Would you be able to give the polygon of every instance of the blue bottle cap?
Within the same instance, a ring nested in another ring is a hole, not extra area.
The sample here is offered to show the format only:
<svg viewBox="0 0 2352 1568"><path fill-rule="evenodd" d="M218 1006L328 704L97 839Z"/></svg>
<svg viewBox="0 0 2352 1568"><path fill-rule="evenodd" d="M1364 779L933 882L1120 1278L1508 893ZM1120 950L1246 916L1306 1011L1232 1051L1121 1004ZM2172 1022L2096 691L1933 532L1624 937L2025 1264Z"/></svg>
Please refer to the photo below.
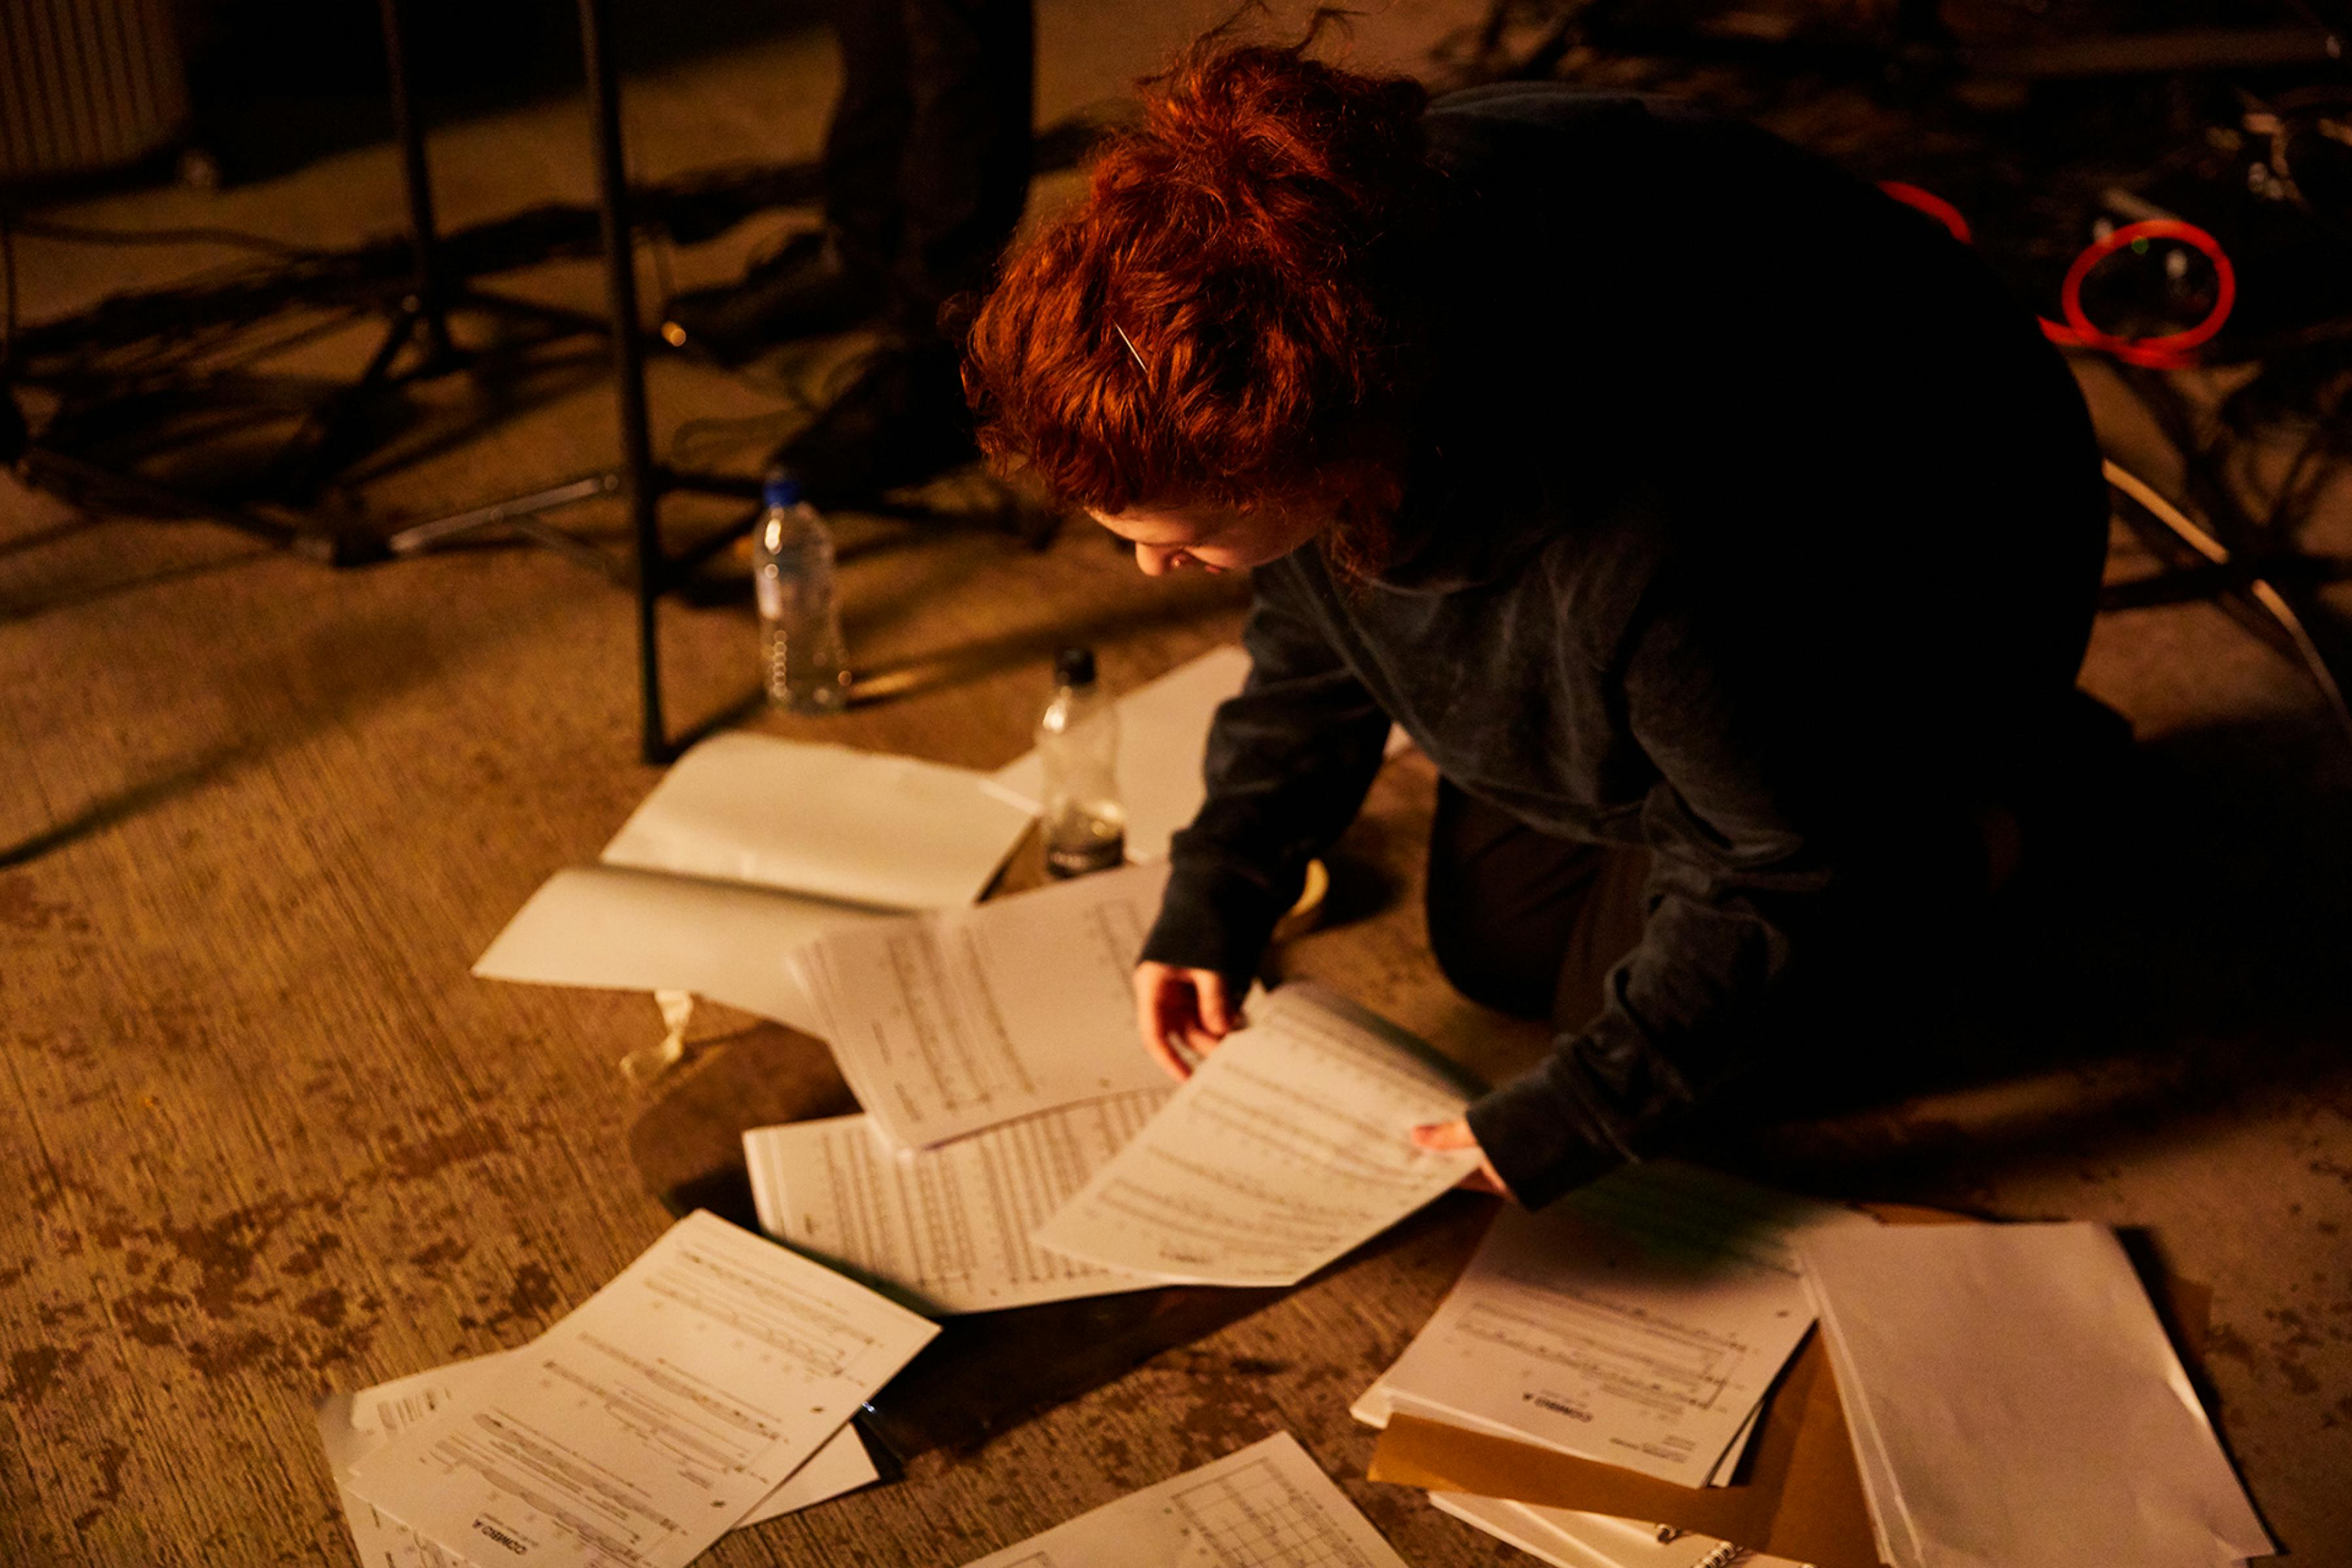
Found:
<svg viewBox="0 0 2352 1568"><path fill-rule="evenodd" d="M765 478L762 497L764 506L788 508L797 505L803 499L803 486L798 477L782 470L773 470Z"/></svg>

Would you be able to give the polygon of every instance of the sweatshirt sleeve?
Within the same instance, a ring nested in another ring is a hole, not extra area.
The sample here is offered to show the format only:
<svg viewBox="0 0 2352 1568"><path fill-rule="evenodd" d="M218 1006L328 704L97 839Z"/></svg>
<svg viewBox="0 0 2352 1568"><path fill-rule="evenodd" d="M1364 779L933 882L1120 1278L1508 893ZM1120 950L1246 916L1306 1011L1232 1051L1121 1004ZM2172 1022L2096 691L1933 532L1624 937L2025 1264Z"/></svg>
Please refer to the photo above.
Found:
<svg viewBox="0 0 2352 1568"><path fill-rule="evenodd" d="M1205 759L1206 799L1195 820L1171 841L1171 870L1160 913L1141 951L1143 959L1240 976L1254 972L1277 919L1297 897L1307 862L1328 847L1357 814L1382 760L1390 719L1320 631L1291 581L1292 568L1278 562L1254 574L1254 599L1242 637L1253 665L1242 693L1220 706L1213 721Z"/></svg>
<svg viewBox="0 0 2352 1568"><path fill-rule="evenodd" d="M1540 1065L1474 1102L1468 1118L1481 1146L1516 1197L1531 1208L1656 1147L1703 1101L1770 1051L1794 980L1801 983L1842 944L1857 813L1845 781L1823 790L1820 754L1829 723L1854 718L1802 651L1812 639L1801 628L1759 625L1719 594L1696 599L1666 589L1634 619L1617 661L1628 727L1660 774L1643 804L1643 833L1653 851L1643 940L1608 975L1603 1011L1580 1026L1568 1020Z"/></svg>

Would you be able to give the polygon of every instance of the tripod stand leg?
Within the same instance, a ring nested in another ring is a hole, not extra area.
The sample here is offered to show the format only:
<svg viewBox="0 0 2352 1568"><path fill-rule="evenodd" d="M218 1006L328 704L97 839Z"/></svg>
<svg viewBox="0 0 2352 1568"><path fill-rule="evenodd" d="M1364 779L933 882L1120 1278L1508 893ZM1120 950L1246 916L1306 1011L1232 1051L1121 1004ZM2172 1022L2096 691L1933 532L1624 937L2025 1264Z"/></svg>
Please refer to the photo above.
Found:
<svg viewBox="0 0 2352 1568"><path fill-rule="evenodd" d="M672 753L663 708L658 645L658 600L671 574L658 532L659 479L651 458L645 392L645 353L638 312L620 110L620 87L616 63L610 50L610 0L578 0L598 180L600 216L615 375L621 456L635 536L642 713L642 752L647 763L667 763Z"/></svg>
<svg viewBox="0 0 2352 1568"><path fill-rule="evenodd" d="M401 302L375 351L357 380L312 412L300 424L272 459L261 485L262 491L295 506L309 501L349 441L353 427L373 396L389 383L393 364L415 334L423 319L419 300L414 295Z"/></svg>
<svg viewBox="0 0 2352 1568"><path fill-rule="evenodd" d="M390 104L399 149L414 268L411 292L400 301L381 343L355 383L304 421L272 461L266 479L269 491L294 504L306 503L336 464L367 404L391 384L393 368L402 350L415 342L422 351L415 373L436 375L457 360L446 323L447 284L441 260L424 132L415 103L403 0L379 0L386 58Z"/></svg>
<svg viewBox="0 0 2352 1568"><path fill-rule="evenodd" d="M409 48L402 0L380 0L382 26L386 50L389 94L396 138L402 157L404 188L409 211L410 241L415 258L415 295L427 371L437 370L455 356L446 326L447 282L442 265L424 132L416 112L408 65Z"/></svg>
<svg viewBox="0 0 2352 1568"><path fill-rule="evenodd" d="M311 531L244 510L171 489L133 473L106 468L68 453L32 444L20 455L15 469L24 483L58 494L78 503L94 501L102 508L120 508L163 518L195 517L226 526L327 565L350 567L373 558L370 541L357 533Z"/></svg>
<svg viewBox="0 0 2352 1568"><path fill-rule="evenodd" d="M567 555L624 587L634 584L634 574L627 563L541 520L541 513L613 494L622 487L621 474L608 470L565 483L409 526L384 539L383 549L396 559L424 554L447 541L503 525L531 541Z"/></svg>

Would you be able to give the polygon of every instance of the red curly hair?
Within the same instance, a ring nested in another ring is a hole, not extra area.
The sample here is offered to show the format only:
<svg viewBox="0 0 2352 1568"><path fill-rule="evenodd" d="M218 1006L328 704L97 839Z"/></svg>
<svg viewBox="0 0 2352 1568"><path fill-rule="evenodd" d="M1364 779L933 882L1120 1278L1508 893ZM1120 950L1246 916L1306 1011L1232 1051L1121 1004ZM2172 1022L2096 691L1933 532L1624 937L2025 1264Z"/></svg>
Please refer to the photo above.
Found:
<svg viewBox="0 0 2352 1568"><path fill-rule="evenodd" d="M1370 78L1304 58L1306 47L1221 46L1213 34L1155 85L1140 128L1117 137L1093 166L1087 198L1013 255L969 328L965 378L982 447L1001 471L1026 469L1063 500L1114 515L1135 504L1287 508L1311 500L1338 518L1323 542L1334 560L1355 570L1377 567L1402 479L1395 467L1414 335L1397 264L1428 175L1419 121L1427 94L1412 79Z"/></svg>

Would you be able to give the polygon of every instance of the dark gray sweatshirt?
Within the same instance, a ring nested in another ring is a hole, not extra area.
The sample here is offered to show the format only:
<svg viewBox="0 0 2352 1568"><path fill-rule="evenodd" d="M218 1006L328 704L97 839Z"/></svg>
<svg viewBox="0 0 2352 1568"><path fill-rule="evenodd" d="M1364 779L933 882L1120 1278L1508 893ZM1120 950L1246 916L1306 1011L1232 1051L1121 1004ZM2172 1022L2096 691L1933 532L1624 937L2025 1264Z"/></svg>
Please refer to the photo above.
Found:
<svg viewBox="0 0 2352 1568"><path fill-rule="evenodd" d="M1257 571L1244 640L1255 667L1243 694L1219 710L1208 751L1208 802L1172 847L1172 878L1146 957L1237 974L1252 970L1305 870L1359 811L1393 719L1450 781L1549 835L1652 849L1644 939L1612 975L1604 1012L1561 1034L1545 1063L1473 1104L1471 1126L1514 1194L1533 1207L1642 1150L1802 1030L1809 1005L1848 963L1882 963L1972 889L1972 812L2026 779L2084 651L2105 540L2105 500L2086 411L2063 362L1978 260L1929 220L1762 132L1660 103L1520 85L1441 99L1423 122L1444 194L1420 261L1435 330L1392 559L1370 582L1341 581L1312 546Z"/></svg>

